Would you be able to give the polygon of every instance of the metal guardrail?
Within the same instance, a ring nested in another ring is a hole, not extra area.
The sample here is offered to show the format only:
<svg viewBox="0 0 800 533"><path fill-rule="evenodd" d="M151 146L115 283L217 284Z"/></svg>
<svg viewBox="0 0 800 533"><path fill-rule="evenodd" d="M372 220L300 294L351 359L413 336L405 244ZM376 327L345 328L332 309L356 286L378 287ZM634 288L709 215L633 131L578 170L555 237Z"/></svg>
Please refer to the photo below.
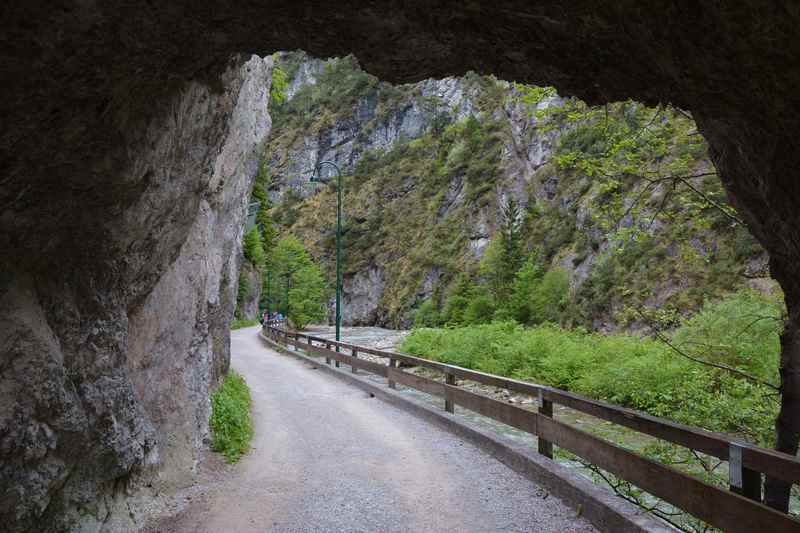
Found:
<svg viewBox="0 0 800 533"><path fill-rule="evenodd" d="M554 444L716 527L733 532L800 532L800 522L761 503L761 475L767 474L795 484L800 482L800 461L791 455L758 447L722 434L687 426L559 389L498 376L404 354L383 351L280 329L283 324L273 321L263 327L271 339L325 357L326 363L341 363L385 377L392 389L398 383L444 399L444 409L453 414L456 405L538 436L538 452L552 459ZM729 462L730 491L723 489L554 419L553 410L554 402L590 415ZM537 398L539 403L538 413L458 388L456 378L498 387ZM445 377L444 383L402 371L399 367L400 362L443 372ZM388 359L388 366L358 358L360 352ZM340 352L349 349L350 355Z"/></svg>

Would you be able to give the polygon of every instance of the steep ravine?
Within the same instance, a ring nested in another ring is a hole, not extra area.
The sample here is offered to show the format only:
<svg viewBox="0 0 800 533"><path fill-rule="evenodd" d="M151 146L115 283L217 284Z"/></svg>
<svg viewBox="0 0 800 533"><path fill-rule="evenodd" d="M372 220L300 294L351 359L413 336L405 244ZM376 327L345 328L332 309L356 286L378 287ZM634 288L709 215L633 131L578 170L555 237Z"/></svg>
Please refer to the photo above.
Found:
<svg viewBox="0 0 800 533"><path fill-rule="evenodd" d="M796 132L800 130L798 8L789 2L644 2L614 0L465 3L435 1L314 3L313 10L303 2L219 2L208 6L186 1L146 3L117 0L48 2L32 0L4 4L0 112L5 128L0 140L0 277L2 388L2 507L3 526L22 528L38 515L46 526L64 511L59 490L77 495L81 480L117 479L112 423L87 435L98 414L124 412L124 403L93 391L126 381L127 313L143 303L177 256L198 213L200 196L218 194L206 190L226 126L224 103L229 100L231 58L240 53L270 54L277 50L304 49L321 58L355 54L368 71L389 82L408 83L478 71L525 83L554 85L563 95L576 95L594 105L631 98L649 104L670 103L690 112L709 145L709 153L733 205L770 255L770 272L781 284L789 311L782 336L780 450L796 454L800 425L800 222L800 156ZM202 87L211 121L187 125L180 103L190 87ZM193 143L172 136L156 157L147 125L162 129L172 122L178 130L197 133ZM767 479L767 503L782 507L779 483ZM87 507L97 482L89 481L83 494L66 507ZM166 310L159 330L181 329L186 324ZM168 163L150 170L135 164L152 158ZM126 418L105 417L123 428ZM54 449L34 444L58 441Z"/></svg>
<svg viewBox="0 0 800 533"><path fill-rule="evenodd" d="M190 83L149 120L127 132L126 145L133 156L123 171L131 176L146 176L144 184L117 207L116 217L104 223L97 255L62 262L61 269L44 272L19 270L4 257L0 287L0 388L3 397L0 413L0 520L3 531L129 531L137 527L159 496L191 481L207 431L209 389L229 367L229 323L234 310L242 231L248 192L257 169L258 147L271 128L267 108L272 60L255 58L233 62L221 79L223 86L214 91L201 83Z"/></svg>
<svg viewBox="0 0 800 533"><path fill-rule="evenodd" d="M766 255L743 226L734 224L685 187L649 186L646 179L612 180L559 164L559 157L570 148L593 150L591 132L575 132L586 122L550 119L569 103L554 93L545 92L532 103L522 87L475 74L396 86L381 82L361 71L352 57L323 61L298 53L281 54L278 64L288 73L287 103L274 110L275 124L264 158L272 177L273 217L282 230L298 235L333 274L335 197L332 188L308 183L315 166L325 160L337 163L345 176L343 321L347 325L409 326L419 305L428 298L440 305L462 272L476 276L479 262L499 224L503 206L511 198L521 206L525 220L526 248L546 268L564 269L570 277L570 323L604 331L642 327L633 310L640 305L657 312L667 324L699 308L703 301L748 286L773 291ZM651 127L666 147L665 163L684 159L692 173L709 174L712 167L696 125L676 111L663 113L631 102L629 107L642 123L637 137ZM692 182L707 196L727 206L719 178L712 175ZM325 166L323 176L333 179L333 171Z"/></svg>

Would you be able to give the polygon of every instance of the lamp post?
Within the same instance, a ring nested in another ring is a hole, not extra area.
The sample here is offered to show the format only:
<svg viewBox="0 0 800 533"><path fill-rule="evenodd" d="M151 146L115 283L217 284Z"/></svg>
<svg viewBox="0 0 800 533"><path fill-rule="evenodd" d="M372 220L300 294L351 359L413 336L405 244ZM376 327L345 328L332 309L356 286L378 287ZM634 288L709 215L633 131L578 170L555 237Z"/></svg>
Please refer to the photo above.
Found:
<svg viewBox="0 0 800 533"><path fill-rule="evenodd" d="M336 341L340 342L341 310L341 239L342 233L341 229L342 211L342 178L340 168L334 163L330 161L322 161L317 166L314 173L309 180L312 182L322 182L320 169L326 164L334 168L337 174L337 209L336 232L336 298L335 321L335 329ZM340 351L337 345L336 351Z"/></svg>
<svg viewBox="0 0 800 533"><path fill-rule="evenodd" d="M267 270L267 316L271 318L272 315L271 310L271 270Z"/></svg>
<svg viewBox="0 0 800 533"><path fill-rule="evenodd" d="M287 271L286 275L285 292L285 297L284 318L286 319L288 325L289 303L289 287L292 273Z"/></svg>

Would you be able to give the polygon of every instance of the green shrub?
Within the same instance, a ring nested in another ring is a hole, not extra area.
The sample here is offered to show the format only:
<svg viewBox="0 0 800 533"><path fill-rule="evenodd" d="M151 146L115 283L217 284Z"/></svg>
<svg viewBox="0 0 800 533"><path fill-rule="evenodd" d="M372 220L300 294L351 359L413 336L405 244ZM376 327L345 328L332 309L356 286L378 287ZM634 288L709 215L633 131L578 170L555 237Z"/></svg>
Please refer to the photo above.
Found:
<svg viewBox="0 0 800 533"><path fill-rule="evenodd" d="M245 299L246 299L250 289L247 277L244 272L240 271L237 286L237 303L235 311L235 317L237 321L241 321L243 319L241 306Z"/></svg>
<svg viewBox="0 0 800 533"><path fill-rule="evenodd" d="M441 317L432 299L425 299L416 311L414 318L414 326L418 328L423 327L435 327L440 325Z"/></svg>
<svg viewBox="0 0 800 533"><path fill-rule="evenodd" d="M742 290L720 301L706 303L699 312L684 321L683 325L674 333L673 340L677 346L691 355L715 362L727 364L754 375L768 382L779 383L778 370L780 348L779 335L783 325L784 304L780 299L751 290Z"/></svg>
<svg viewBox="0 0 800 533"><path fill-rule="evenodd" d="M279 239L271 252L272 289L282 302L282 309L288 314L288 318L299 328L303 328L310 322L324 319L327 313L325 305L327 300L328 289L319 267L308 254L300 240L291 234ZM288 295L288 310L286 299Z"/></svg>
<svg viewBox="0 0 800 533"><path fill-rule="evenodd" d="M264 268L266 257L263 247L261 235L256 225L252 229L245 233L243 241L243 253L245 258L254 266L259 269Z"/></svg>
<svg viewBox="0 0 800 533"><path fill-rule="evenodd" d="M234 330L249 327L255 326L259 324L258 320L239 319L235 319L230 322L229 329Z"/></svg>
<svg viewBox="0 0 800 533"><path fill-rule="evenodd" d="M463 319L466 324L480 324L490 322L495 311L495 307L491 298L485 294L478 294L469 301L464 312Z"/></svg>
<svg viewBox="0 0 800 533"><path fill-rule="evenodd" d="M288 77L286 71L279 66L275 65L273 68L271 77L270 98L270 109L279 106L285 102L286 98L286 94L288 87Z"/></svg>
<svg viewBox="0 0 800 533"><path fill-rule="evenodd" d="M324 320L327 316L326 303L326 286L319 267L315 264L311 264L298 269L292 275L292 287L289 292L290 299L288 317L298 329L304 329L310 322Z"/></svg>
<svg viewBox="0 0 800 533"><path fill-rule="evenodd" d="M532 293L530 303L530 321L535 324L546 322L560 323L567 303L569 289L569 281L568 274L563 269L555 268L546 272Z"/></svg>
<svg viewBox="0 0 800 533"><path fill-rule="evenodd" d="M244 379L232 370L225 378L219 388L211 394L211 410L210 425L212 436L212 449L223 454L230 463L236 462L241 456L249 450L250 442L253 436L253 427L250 410L251 400L249 389Z"/></svg>
<svg viewBox="0 0 800 533"><path fill-rule="evenodd" d="M511 288L511 292L507 308L507 314L521 324L528 324L532 322L532 299L531 297L539 286L542 275L542 270L531 256L517 272Z"/></svg>
<svg viewBox="0 0 800 533"><path fill-rule="evenodd" d="M452 329L415 329L404 339L401 350L412 354L483 371L550 385L710 430L736 434L763 446L770 446L778 406L773 391L766 386L690 360L657 340L620 334L602 335L579 330L565 330L550 323L527 329L513 322L496 322ZM779 349L777 320L783 308L779 301L751 291L741 291L719 302L707 303L702 310L674 333L671 343L690 351L692 356L737 368L765 381L775 383Z"/></svg>

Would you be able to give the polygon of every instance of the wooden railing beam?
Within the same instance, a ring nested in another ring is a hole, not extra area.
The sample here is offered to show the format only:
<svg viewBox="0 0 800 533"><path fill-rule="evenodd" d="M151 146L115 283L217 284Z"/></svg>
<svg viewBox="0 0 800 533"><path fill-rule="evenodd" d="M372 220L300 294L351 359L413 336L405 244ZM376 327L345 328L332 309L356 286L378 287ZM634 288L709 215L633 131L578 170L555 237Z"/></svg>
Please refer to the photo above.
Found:
<svg viewBox="0 0 800 533"><path fill-rule="evenodd" d="M538 413L542 416L552 418L553 416L553 405L552 401L545 399L543 392L540 388L538 399L539 400ZM537 439L538 443L538 452L543 455L553 460L553 443L539 435Z"/></svg>
<svg viewBox="0 0 800 533"><path fill-rule="evenodd" d="M303 334L293 334L295 347L299 338L307 339L309 352L324 356L329 365L330 360L384 376L392 389L398 383L445 399L446 410L452 413L457 405L538 436L540 453L552 458L554 444L572 452L588 462L617 476L715 526L730 531L800 531L800 523L761 504L762 473L794 483L800 482L800 461L790 455L741 443L725 435L691 427L561 390L484 373L404 354L382 351L328 340ZM721 489L553 419L553 407L555 403L718 458L729 461L730 490ZM499 387L539 398L539 410L533 412L456 387L456 378ZM401 362L439 371L445 374L445 383L404 372L398 367ZM287 345L291 343L288 332L269 325L268 335L277 341L282 337ZM388 366L357 358L358 351L388 358ZM351 355L335 352L332 348L352 350Z"/></svg>

